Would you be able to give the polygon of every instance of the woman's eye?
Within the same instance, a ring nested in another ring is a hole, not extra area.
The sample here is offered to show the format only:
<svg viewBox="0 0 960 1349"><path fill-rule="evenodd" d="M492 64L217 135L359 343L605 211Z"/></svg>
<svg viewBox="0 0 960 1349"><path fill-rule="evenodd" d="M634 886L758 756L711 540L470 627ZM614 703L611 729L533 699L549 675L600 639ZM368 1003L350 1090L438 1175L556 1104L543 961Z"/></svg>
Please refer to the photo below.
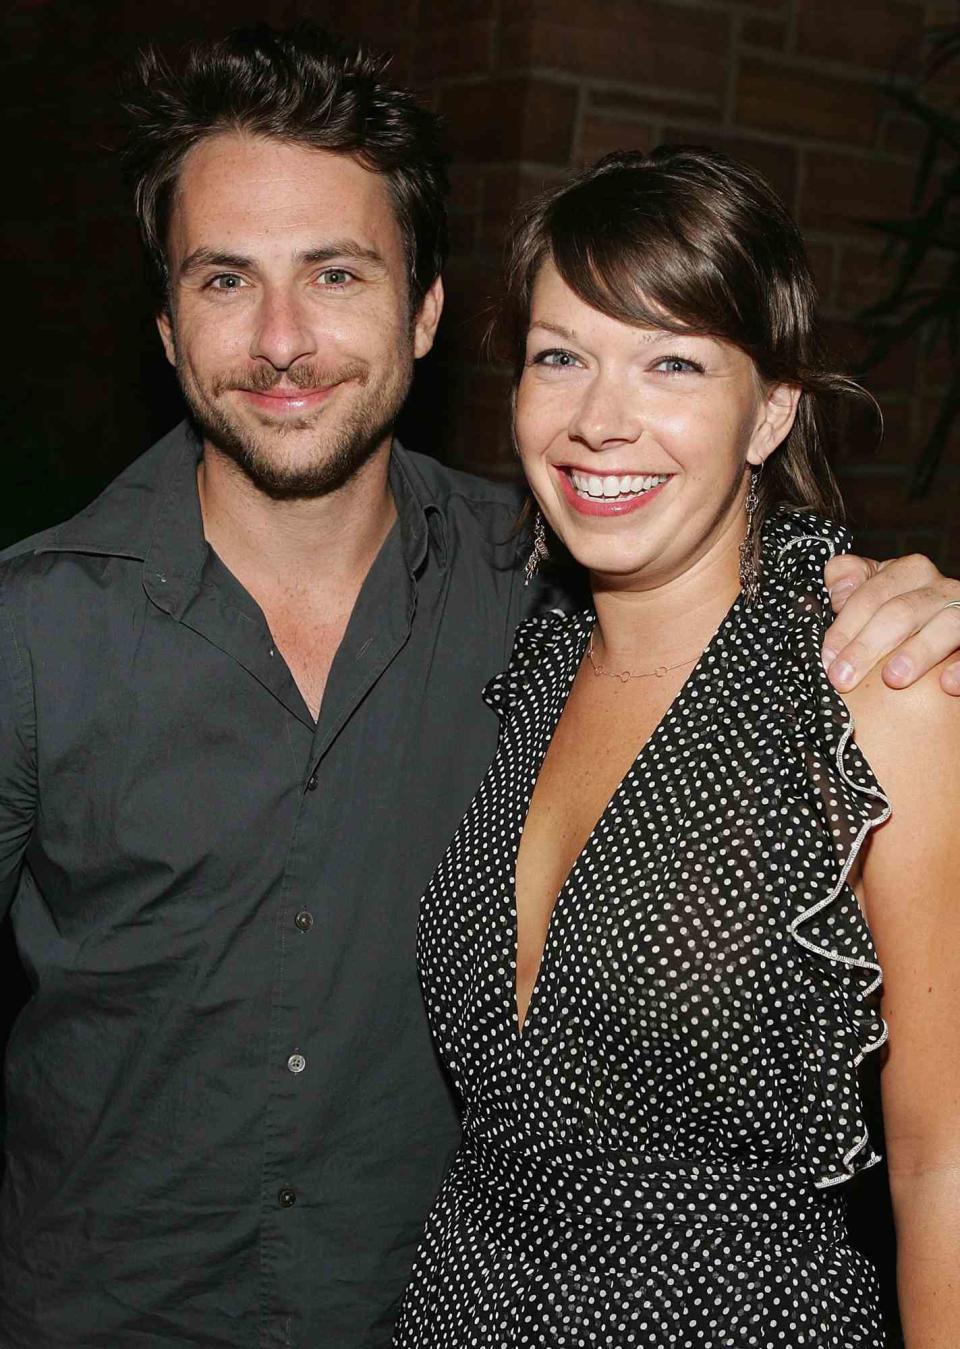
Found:
<svg viewBox="0 0 960 1349"><path fill-rule="evenodd" d="M535 354L530 364L552 367L567 368L578 364L577 358L568 351L560 349L552 349Z"/></svg>
<svg viewBox="0 0 960 1349"><path fill-rule="evenodd" d="M661 370L669 374L681 374L690 372L703 373L703 368L698 362L677 356L672 355L661 358L656 364L654 369Z"/></svg>

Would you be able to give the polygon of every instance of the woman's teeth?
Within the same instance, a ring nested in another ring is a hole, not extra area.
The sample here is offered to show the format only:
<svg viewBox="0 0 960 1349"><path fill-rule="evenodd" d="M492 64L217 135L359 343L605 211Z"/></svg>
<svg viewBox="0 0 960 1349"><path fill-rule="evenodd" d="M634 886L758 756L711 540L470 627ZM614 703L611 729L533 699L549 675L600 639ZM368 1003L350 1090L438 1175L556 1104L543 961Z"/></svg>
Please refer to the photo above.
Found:
<svg viewBox="0 0 960 1349"><path fill-rule="evenodd" d="M638 496L664 483L670 475L623 476L613 475L597 476L571 472L570 476L576 491L580 496L596 499L625 499Z"/></svg>

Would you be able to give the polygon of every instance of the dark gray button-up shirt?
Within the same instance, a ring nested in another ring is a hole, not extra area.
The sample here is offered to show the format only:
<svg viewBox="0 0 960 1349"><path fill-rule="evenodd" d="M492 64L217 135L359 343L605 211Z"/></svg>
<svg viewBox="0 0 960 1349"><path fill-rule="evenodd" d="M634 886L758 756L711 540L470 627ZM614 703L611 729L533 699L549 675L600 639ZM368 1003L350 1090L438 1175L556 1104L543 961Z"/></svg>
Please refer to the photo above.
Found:
<svg viewBox="0 0 960 1349"><path fill-rule="evenodd" d="M204 542L191 436L181 427L145 455L79 517L9 551L0 562L0 904L8 909L34 994L13 1028L6 1061L7 1164L0 1204L0 1340L6 1349L143 1349L156 1346L348 1348L385 1345L422 1223L457 1135L456 1113L433 1056L417 982L413 949L418 901L495 748L497 721L478 696L485 681L505 664L527 595L518 576L514 494L396 448L390 471L399 518L363 586L314 723L255 603Z"/></svg>

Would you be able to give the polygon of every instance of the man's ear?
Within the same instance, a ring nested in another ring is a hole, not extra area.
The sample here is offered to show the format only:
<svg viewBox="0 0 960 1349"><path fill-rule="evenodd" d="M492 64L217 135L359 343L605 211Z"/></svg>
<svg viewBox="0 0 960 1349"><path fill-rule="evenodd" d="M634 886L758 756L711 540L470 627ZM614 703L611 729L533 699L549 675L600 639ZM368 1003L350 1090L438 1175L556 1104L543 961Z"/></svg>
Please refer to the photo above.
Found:
<svg viewBox="0 0 960 1349"><path fill-rule="evenodd" d="M796 418L801 390L797 385L779 383L768 387L764 392L756 425L747 454L748 463L760 466L788 436Z"/></svg>
<svg viewBox="0 0 960 1349"><path fill-rule="evenodd" d="M414 328L414 358L419 358L427 354L432 348L444 301L444 293L442 279L438 276L425 294L416 317Z"/></svg>
<svg viewBox="0 0 960 1349"><path fill-rule="evenodd" d="M176 366L176 350L171 318L168 305L166 303L156 316L156 322L167 359L171 365Z"/></svg>

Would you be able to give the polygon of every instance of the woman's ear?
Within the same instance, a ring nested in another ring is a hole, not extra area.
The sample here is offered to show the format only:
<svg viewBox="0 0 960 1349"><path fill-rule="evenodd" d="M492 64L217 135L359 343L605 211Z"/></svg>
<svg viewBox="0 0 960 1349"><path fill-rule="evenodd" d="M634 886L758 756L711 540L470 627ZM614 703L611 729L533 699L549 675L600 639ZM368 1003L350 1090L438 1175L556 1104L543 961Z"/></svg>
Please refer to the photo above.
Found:
<svg viewBox="0 0 960 1349"><path fill-rule="evenodd" d="M797 385L781 383L768 386L763 394L753 435L747 453L747 462L756 465L762 464L786 438L794 423L802 389Z"/></svg>

